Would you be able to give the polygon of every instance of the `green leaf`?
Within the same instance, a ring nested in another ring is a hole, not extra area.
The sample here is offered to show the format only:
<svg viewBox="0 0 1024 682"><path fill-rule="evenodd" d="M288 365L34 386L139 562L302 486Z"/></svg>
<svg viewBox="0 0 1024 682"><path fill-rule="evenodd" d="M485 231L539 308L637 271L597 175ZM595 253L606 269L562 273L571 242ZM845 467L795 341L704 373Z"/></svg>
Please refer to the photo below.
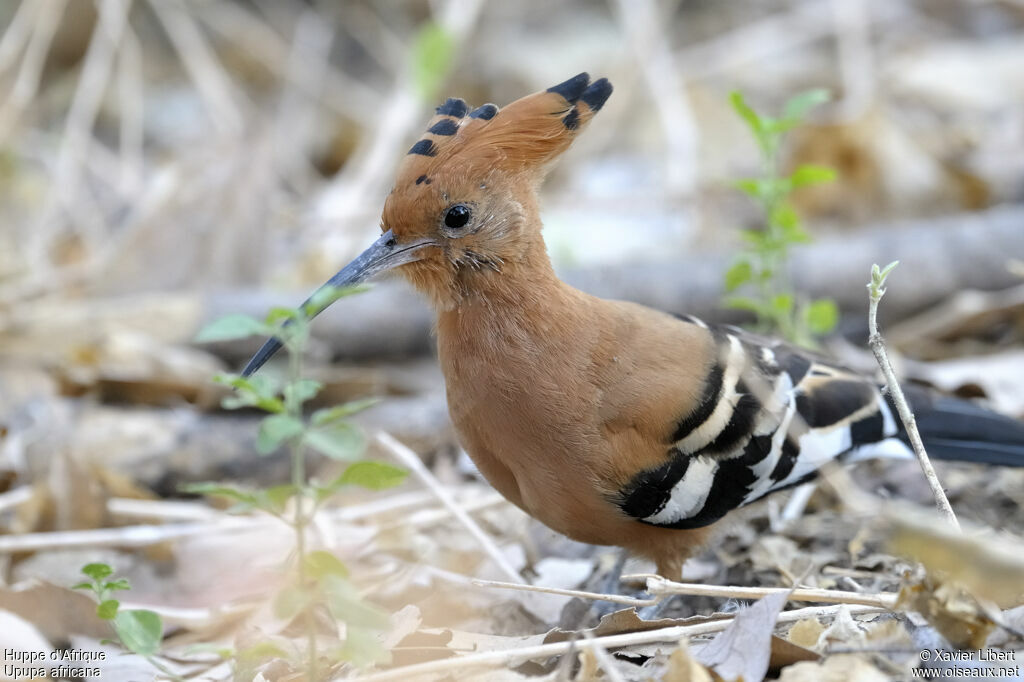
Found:
<svg viewBox="0 0 1024 682"><path fill-rule="evenodd" d="M335 555L329 552L320 550L310 552L304 557L305 569L307 575L314 580L319 581L325 576L332 575L339 576L346 579L349 575L349 569Z"/></svg>
<svg viewBox="0 0 1024 682"><path fill-rule="evenodd" d="M288 651L283 647L273 642L264 640L258 642L252 646L237 650L236 657L240 664L251 667L276 658L285 659L289 657ZM255 675L246 675L241 678L243 679L247 678L251 679Z"/></svg>
<svg viewBox="0 0 1024 682"><path fill-rule="evenodd" d="M740 235L743 240L749 243L755 251L762 252L769 248L771 243L771 237L766 231L757 229L746 229L741 231Z"/></svg>
<svg viewBox="0 0 1024 682"><path fill-rule="evenodd" d="M735 91L730 94L730 102L734 110L747 124L754 136L760 140L763 136L764 130L763 122L759 116L752 108L747 105L743 96L739 91Z"/></svg>
<svg viewBox="0 0 1024 682"><path fill-rule="evenodd" d="M839 317L839 311L835 302L829 299L820 299L811 302L804 310L804 314L808 329L814 334L821 335L829 333L836 327Z"/></svg>
<svg viewBox="0 0 1024 682"><path fill-rule="evenodd" d="M412 63L413 80L422 98L429 99L433 98L451 66L455 52L455 43L453 37L441 26L434 21L425 22L415 36L410 55Z"/></svg>
<svg viewBox="0 0 1024 682"><path fill-rule="evenodd" d="M246 315L232 314L218 319L208 324L195 337L196 342L210 342L244 338L256 335L271 335L273 331L257 320Z"/></svg>
<svg viewBox="0 0 1024 682"><path fill-rule="evenodd" d="M792 232L794 228L798 227L800 222L799 217L794 208L788 201L780 201L774 208L770 217L771 223L782 228L784 235L789 236Z"/></svg>
<svg viewBox="0 0 1024 682"><path fill-rule="evenodd" d="M409 473L405 470L380 461L366 460L351 464L339 478L341 484L354 484L372 490L381 490L400 485L406 478Z"/></svg>
<svg viewBox="0 0 1024 682"><path fill-rule="evenodd" d="M247 378L232 374L219 374L214 377L215 382L237 389L235 395L226 397L222 402L222 406L226 409L237 409L245 407L256 407L268 412L279 413L285 410L284 404L277 396L279 385L277 381L271 377L263 374Z"/></svg>
<svg viewBox="0 0 1024 682"><path fill-rule="evenodd" d="M872 279L867 285L871 293L872 299L879 298L885 293L884 285L888 276L899 263L898 259L888 264L884 269L880 269L877 264L873 264L871 273Z"/></svg>
<svg viewBox="0 0 1024 682"><path fill-rule="evenodd" d="M391 659L391 654L383 645L375 630L347 625L345 630L346 636L344 645L334 652L334 656L338 659L347 661L355 667L362 667L377 663L388 663Z"/></svg>
<svg viewBox="0 0 1024 682"><path fill-rule="evenodd" d="M256 444L259 454L269 454L275 451L285 442L301 435L304 429L304 424L299 420L287 414L274 414L261 420Z"/></svg>
<svg viewBox="0 0 1024 682"><path fill-rule="evenodd" d="M108 564L102 563L90 563L82 567L81 572L94 580L99 581L112 575L114 571Z"/></svg>
<svg viewBox="0 0 1024 682"><path fill-rule="evenodd" d="M71 589L76 590L88 590L95 591L95 585L91 582L81 582L72 586Z"/></svg>
<svg viewBox="0 0 1024 682"><path fill-rule="evenodd" d="M778 294L772 298L771 307L777 314L787 314L792 311L794 303L794 298L792 294Z"/></svg>
<svg viewBox="0 0 1024 682"><path fill-rule="evenodd" d="M725 275L725 287L727 292L731 292L752 279L752 268L750 262L745 260L741 260L732 265L727 271Z"/></svg>
<svg viewBox="0 0 1024 682"><path fill-rule="evenodd" d="M354 426L346 422L336 422L329 426L308 430L305 435L305 443L321 452L328 457L339 460L350 460L355 459L361 454L364 447L364 442L361 432Z"/></svg>
<svg viewBox="0 0 1024 682"><path fill-rule="evenodd" d="M114 621L115 630L123 645L132 652L145 656L153 656L159 649L163 631L162 622L159 615L154 612L146 610L128 610L118 612Z"/></svg>
<svg viewBox="0 0 1024 682"><path fill-rule="evenodd" d="M104 620L113 620L117 615L120 604L118 600L108 599L98 604L96 610L97 616Z"/></svg>
<svg viewBox="0 0 1024 682"><path fill-rule="evenodd" d="M821 89L813 89L798 94L789 99L784 106L783 113L783 118L797 122L803 119L808 112L815 107L830 100L830 94L827 90Z"/></svg>
<svg viewBox="0 0 1024 682"><path fill-rule="evenodd" d="M321 382L310 379L301 379L285 386L284 391L284 395L286 402L293 404L300 405L306 401L316 396L323 387Z"/></svg>
<svg viewBox="0 0 1024 682"><path fill-rule="evenodd" d="M347 417L362 411L380 402L380 398L369 398L351 401L334 407L321 409L314 412L311 416L311 424L315 426L323 426Z"/></svg>
<svg viewBox="0 0 1024 682"><path fill-rule="evenodd" d="M763 191L764 185L763 181L759 179L749 178L744 178L731 182L733 187L742 191L749 196L758 200L763 199L765 195Z"/></svg>
<svg viewBox="0 0 1024 682"><path fill-rule="evenodd" d="M295 485L291 484L280 484L282 485L273 486L264 491L261 502L257 506L278 514L283 512L289 500L296 495L297 489ZM265 499L266 505L262 504Z"/></svg>
<svg viewBox="0 0 1024 682"><path fill-rule="evenodd" d="M767 178L746 178L733 182L733 186L758 201L763 202L770 202L774 197L783 196L791 190L789 179L785 178L777 179Z"/></svg>
<svg viewBox="0 0 1024 682"><path fill-rule="evenodd" d="M103 588L109 591L130 590L131 588L129 580L125 578L121 578L116 580L103 583Z"/></svg>
<svg viewBox="0 0 1024 682"><path fill-rule="evenodd" d="M794 211L793 216L797 220L794 222L784 220L780 225L783 240L786 244L807 243L812 241L810 236L801 226L799 220Z"/></svg>
<svg viewBox="0 0 1024 682"><path fill-rule="evenodd" d="M223 497L240 503L248 507L253 507L258 506L259 500L258 496L254 491L237 488L230 486L207 482L194 483L179 486L179 490L185 493L199 494L214 497Z"/></svg>
<svg viewBox="0 0 1024 682"><path fill-rule="evenodd" d="M736 296L732 296L725 299L724 304L726 307L754 312L760 315L765 314L766 306L761 302L749 297Z"/></svg>
<svg viewBox="0 0 1024 682"><path fill-rule="evenodd" d="M386 627L389 621L387 613L378 607L363 600L354 586L347 580L337 575L325 575L320 582L329 609L333 616L351 626L380 630Z"/></svg>
<svg viewBox="0 0 1024 682"><path fill-rule="evenodd" d="M311 318L318 314L328 307L336 301L342 298L361 293L370 289L369 285L361 284L343 287L336 287L329 285L325 285L318 289L303 306L302 309L307 318Z"/></svg>
<svg viewBox="0 0 1024 682"><path fill-rule="evenodd" d="M265 317L265 323L273 327L283 325L283 323L290 322L304 321L306 319L301 310L280 306L271 307Z"/></svg>
<svg viewBox="0 0 1024 682"><path fill-rule="evenodd" d="M314 600L315 595L308 589L295 585L289 585L284 588L276 595L273 605L274 615L278 618L284 620L290 620L307 608Z"/></svg>
<svg viewBox="0 0 1024 682"><path fill-rule="evenodd" d="M816 184L826 183L834 181L837 175L835 169L825 166L809 164L803 164L796 168L790 177L790 181L793 188L798 188Z"/></svg>

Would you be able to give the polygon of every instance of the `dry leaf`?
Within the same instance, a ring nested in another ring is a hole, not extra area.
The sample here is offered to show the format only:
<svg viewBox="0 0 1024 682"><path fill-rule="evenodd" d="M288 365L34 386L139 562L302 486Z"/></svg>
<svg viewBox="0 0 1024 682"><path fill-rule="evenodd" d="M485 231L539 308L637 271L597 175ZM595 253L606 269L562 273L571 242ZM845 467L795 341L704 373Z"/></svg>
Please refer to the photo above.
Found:
<svg viewBox="0 0 1024 682"><path fill-rule="evenodd" d="M804 572L808 560L806 552L802 552L794 541L788 538L776 535L760 537L750 550L750 558L754 568L758 570L776 570L791 579Z"/></svg>
<svg viewBox="0 0 1024 682"><path fill-rule="evenodd" d="M810 618L799 621L792 626L787 634L787 638L793 643L806 648L815 648L821 635L825 630L825 626L820 623L816 618Z"/></svg>
<svg viewBox="0 0 1024 682"><path fill-rule="evenodd" d="M604 616L596 627L589 630L568 631L556 628L547 633L544 639L544 643L554 643L582 637L587 633L595 637L599 637L637 632L641 632L671 627L731 619L731 614L714 613L708 616L696 616L681 619L667 618L655 620L643 620L637 614L635 608L629 607Z"/></svg>
<svg viewBox="0 0 1024 682"><path fill-rule="evenodd" d="M770 594L736 614L733 622L710 643L699 652L698 659L727 682L738 680L762 680L769 668L773 631L778 615L786 604L790 592Z"/></svg>
<svg viewBox="0 0 1024 682"><path fill-rule="evenodd" d="M830 657L820 662L803 662L797 663L782 670L778 682L887 682L891 678L879 670L862 657L850 654L843 654Z"/></svg>
<svg viewBox="0 0 1024 682"><path fill-rule="evenodd" d="M846 604L840 606L831 625L820 634L816 649L823 650L831 643L839 643L845 646L858 646L862 644L864 639L864 631L860 624L853 619Z"/></svg>
<svg viewBox="0 0 1024 682"><path fill-rule="evenodd" d="M773 635L771 641L771 652L769 664L770 669L780 669L798 662L807 661L816 661L821 658L820 654L810 649L792 642L786 639Z"/></svg>
<svg viewBox="0 0 1024 682"><path fill-rule="evenodd" d="M663 682L712 682L712 676L704 665L697 661L690 652L687 638L680 639L678 648L669 656L668 664L663 677Z"/></svg>
<svg viewBox="0 0 1024 682"><path fill-rule="evenodd" d="M905 586L901 591L897 606L917 611L950 642L955 646L963 648L979 649L984 646L988 636L995 627L995 623L989 618L973 596L962 587L953 583L937 583L926 577L921 583Z"/></svg>
<svg viewBox="0 0 1024 682"><path fill-rule="evenodd" d="M914 643L904 624L897 617L883 616L874 621L861 623L865 630L865 641L871 646L886 649L906 648L910 649Z"/></svg>
<svg viewBox="0 0 1024 682"><path fill-rule="evenodd" d="M897 515L893 514L887 516L888 545L891 551L924 564L930 576L942 576L942 583L954 582L962 586L974 596L993 602L1003 608L1009 608L1024 603L1024 542L1008 535L982 537L972 536L967 528L963 534L954 531L933 516L906 510Z"/></svg>
<svg viewBox="0 0 1024 682"><path fill-rule="evenodd" d="M8 611L30 621L49 641L67 641L72 634L81 634L100 639L111 636L112 632L108 623L96 617L96 602L84 594L43 581L33 580L14 586L0 588L0 610Z"/></svg>

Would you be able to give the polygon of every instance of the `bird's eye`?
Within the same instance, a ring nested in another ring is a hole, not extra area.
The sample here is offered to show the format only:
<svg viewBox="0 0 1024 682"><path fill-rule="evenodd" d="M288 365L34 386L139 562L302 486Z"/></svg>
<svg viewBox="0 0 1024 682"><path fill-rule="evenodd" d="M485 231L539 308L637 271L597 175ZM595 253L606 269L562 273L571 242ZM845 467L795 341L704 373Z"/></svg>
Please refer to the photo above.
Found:
<svg viewBox="0 0 1024 682"><path fill-rule="evenodd" d="M456 229L464 227L469 221L472 212L468 206L462 204L458 204L448 209L444 217L444 223L446 227Z"/></svg>

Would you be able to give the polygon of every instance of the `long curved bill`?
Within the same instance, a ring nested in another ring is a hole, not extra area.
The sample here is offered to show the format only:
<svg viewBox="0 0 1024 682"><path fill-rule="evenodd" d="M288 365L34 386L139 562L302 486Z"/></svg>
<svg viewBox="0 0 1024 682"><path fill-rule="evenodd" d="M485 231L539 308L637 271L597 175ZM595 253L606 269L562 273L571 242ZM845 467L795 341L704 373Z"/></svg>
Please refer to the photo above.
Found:
<svg viewBox="0 0 1024 682"><path fill-rule="evenodd" d="M366 250L332 277L306 300L300 308L308 319L312 319L328 307L336 298L329 295L330 290L352 286L366 281L377 274L420 259L419 253L423 248L435 244L432 240L424 239L408 244L398 244L391 230L388 230ZM244 378L250 376L266 363L284 344L278 337L271 337L249 361L241 373Z"/></svg>

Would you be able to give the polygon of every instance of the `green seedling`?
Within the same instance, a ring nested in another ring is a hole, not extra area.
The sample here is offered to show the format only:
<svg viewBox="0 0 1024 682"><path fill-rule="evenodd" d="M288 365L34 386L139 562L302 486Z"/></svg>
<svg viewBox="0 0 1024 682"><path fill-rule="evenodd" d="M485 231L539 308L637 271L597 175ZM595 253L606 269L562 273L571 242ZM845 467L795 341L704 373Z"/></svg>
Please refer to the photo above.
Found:
<svg viewBox="0 0 1024 682"><path fill-rule="evenodd" d="M787 133L800 124L810 109L828 100L828 93L822 90L813 90L796 95L785 104L782 115L776 118L760 115L748 106L740 92L731 93L731 104L753 135L761 155L762 171L759 177L739 179L732 184L756 201L765 219L761 228L743 230L745 248L725 276L725 289L730 294L725 302L727 306L752 312L756 317L759 330L766 333L778 333L795 343L807 346L816 346L815 338L831 331L838 322L838 308L831 299L806 300L795 292L788 277L789 250L792 246L809 242L810 238L790 200L791 193L800 188L833 181L836 176L834 169L817 165L801 165L786 176L779 169L780 149Z"/></svg>
<svg viewBox="0 0 1024 682"><path fill-rule="evenodd" d="M226 409L253 409L267 413L260 423L256 445L258 454L267 455L286 447L291 457L291 482L263 489L238 487L217 483L199 483L184 487L187 492L224 498L234 502L234 511L260 510L291 526L297 546L289 565L291 578L275 599L275 613L282 619L300 622L305 632L305 645L299 650L282 637L236 653L236 671L244 677L269 659L286 659L296 670L304 667L307 680L317 680L334 663L344 661L358 667L389 658L376 636L388 623L387 613L362 598L350 579L349 569L332 553L308 548L308 527L319 507L342 489L353 486L379 491L403 483L408 472L383 462L361 459L366 445L361 431L347 419L377 401L359 400L307 413L303 406L324 388L321 383L303 376L302 358L309 339L309 317L332 301L361 291L360 287L342 289L324 289L305 309L274 308L262 321L237 314L216 320L199 333L197 341L221 341L255 336L280 338L288 355L287 375L281 380L262 374L246 378L232 374L219 375L214 379L234 390L221 404ZM329 482L308 479L306 455L310 448L332 459L349 463L341 474ZM344 625L345 637L327 644L321 659L319 639L322 635L314 619L316 613L325 611Z"/></svg>
<svg viewBox="0 0 1024 682"><path fill-rule="evenodd" d="M124 610L120 608L120 602L112 596L115 592L129 590L131 585L126 578L113 578L114 570L106 563L91 563L84 566L80 572L89 579L73 586L73 589L91 591L98 601L96 612L98 617L111 623L119 644L127 650L143 657L156 668L169 677L176 680L182 679L170 671L154 658L159 651L163 636L163 625L160 616L153 611L140 609Z"/></svg>

